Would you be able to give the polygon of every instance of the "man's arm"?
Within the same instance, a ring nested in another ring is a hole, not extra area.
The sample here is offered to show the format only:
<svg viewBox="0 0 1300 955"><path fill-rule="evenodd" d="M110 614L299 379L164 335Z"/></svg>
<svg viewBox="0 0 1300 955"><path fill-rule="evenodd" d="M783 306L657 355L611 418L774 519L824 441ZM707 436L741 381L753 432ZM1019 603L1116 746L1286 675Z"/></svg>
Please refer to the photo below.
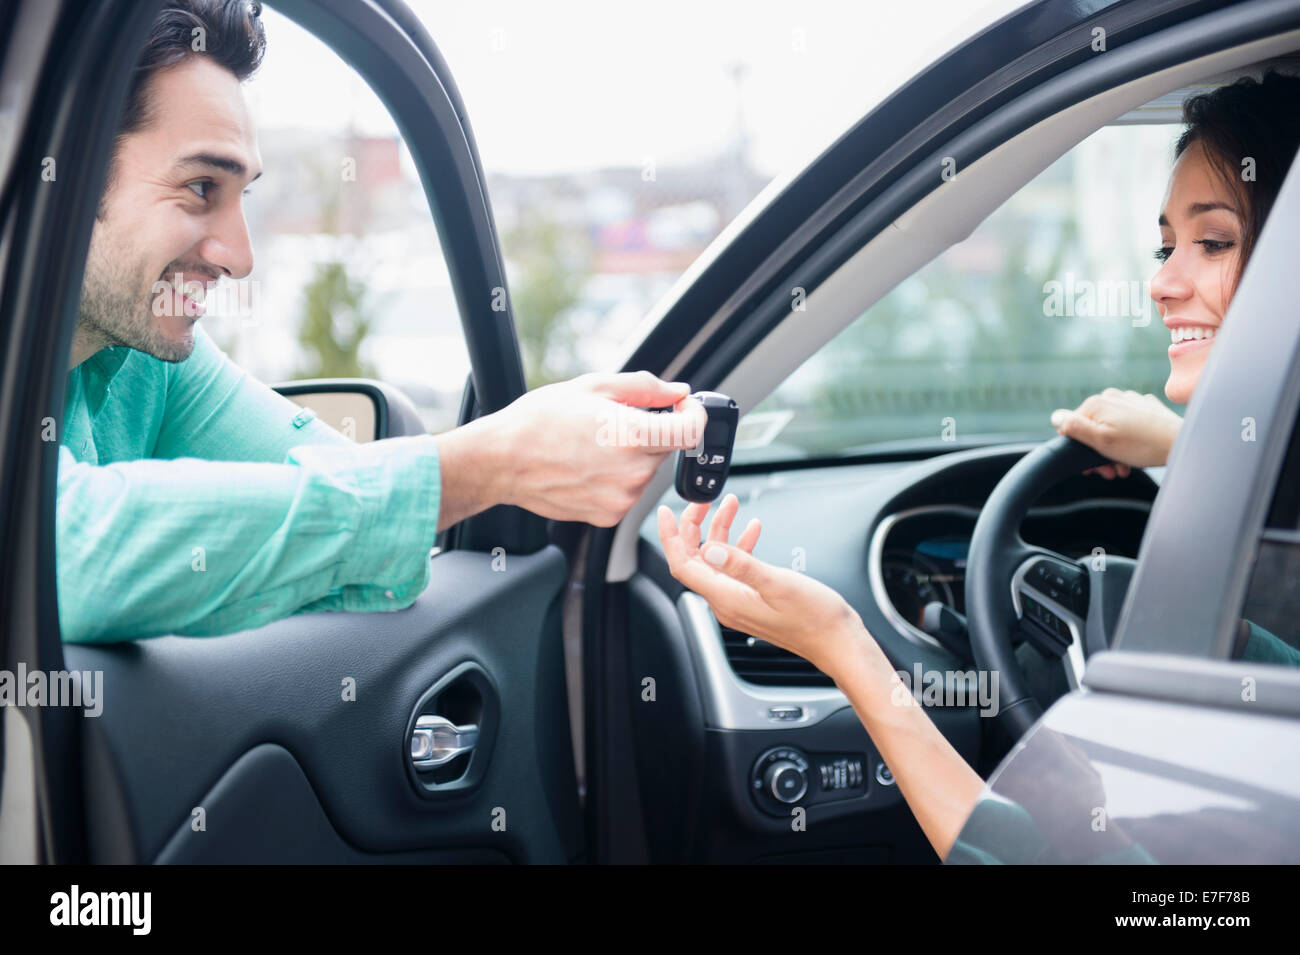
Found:
<svg viewBox="0 0 1300 955"><path fill-rule="evenodd" d="M497 504L514 504L548 518L610 526L618 522L640 495L667 453L697 445L705 423L703 408L687 397L690 389L685 383L668 383L647 372L615 374L590 374L530 391L503 410L436 437L441 462L438 531ZM211 460L283 462L290 449L306 444L349 445L353 443L319 419L303 422L300 408L232 363L198 326L192 357L169 372L166 416L153 453L162 458L195 457ZM677 413L652 416L638 409L671 407Z"/></svg>
<svg viewBox="0 0 1300 955"><path fill-rule="evenodd" d="M61 447L56 525L58 593L64 641L105 642L169 634L213 635L261 626L329 597L337 609L368 610L397 609L411 604L427 583L439 501L437 448L433 438L424 435L364 445L306 446L290 451L284 464L143 459L97 467L79 462Z"/></svg>
<svg viewBox="0 0 1300 955"><path fill-rule="evenodd" d="M61 448L57 531L59 591L66 641L125 640L170 633L206 636L254 627L298 611L396 609L410 604L428 581L428 555L437 531L496 504L515 504L550 518L612 526L632 507L666 453L696 444L705 422L702 408L686 399L687 385L663 383L648 373L590 376L532 391L502 411L443 435L399 438L358 446L318 421L302 422L298 408L237 368L202 334L191 360L169 377L167 411L153 450L157 458L96 466L79 463ZM652 416L632 405L663 407L674 403L681 413Z"/></svg>

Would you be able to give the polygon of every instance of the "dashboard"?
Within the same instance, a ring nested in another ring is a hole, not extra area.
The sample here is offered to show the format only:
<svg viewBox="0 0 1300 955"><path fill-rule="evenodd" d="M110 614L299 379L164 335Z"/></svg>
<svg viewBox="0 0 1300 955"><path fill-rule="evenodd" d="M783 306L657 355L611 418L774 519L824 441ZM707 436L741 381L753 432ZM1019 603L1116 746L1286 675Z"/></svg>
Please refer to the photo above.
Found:
<svg viewBox="0 0 1300 955"><path fill-rule="evenodd" d="M923 629L924 608L936 600L964 615L967 553L979 510L972 505L936 504L910 508L885 516L873 532L870 569L874 596L882 612L905 637L929 640ZM1102 554L1136 558L1151 504L1141 499L1086 498L1075 501L1033 509L1021 526L1021 535L1026 542L1052 550L1074 560Z"/></svg>
<svg viewBox="0 0 1300 955"><path fill-rule="evenodd" d="M909 670L916 662L943 669L957 662L921 626L925 605L936 600L964 615L967 548L981 507L1000 479L1032 445L1008 445L953 452L916 461L870 463L802 469L761 471L734 470L726 488L741 500L735 527L743 526L752 516L760 519L763 529L754 555L770 563L798 569L821 580L848 600L893 662ZM1148 469L1111 482L1095 475L1071 477L1042 496L1022 523L1021 536L1028 542L1076 559L1098 552L1136 558L1163 469ZM641 528L643 568L675 599L684 589L666 573L653 512ZM682 502L670 491L661 502L680 513ZM746 634L721 633L724 644L745 640ZM764 646L763 651L782 660L783 651ZM800 678L788 685L810 685Z"/></svg>
<svg viewBox="0 0 1300 955"><path fill-rule="evenodd" d="M778 851L786 861L854 844L864 860L933 861L932 852L902 799L881 756L840 688L806 661L749 634L721 627L705 601L671 577L661 549L653 509L639 529L637 571L626 585L628 673L656 679L657 701L632 710L644 808L665 857L725 862L750 861ZM811 575L845 597L896 669L967 673L972 664L961 646L942 643L920 628L925 605L936 600L964 615L968 547L981 507L1004 476L1034 443L957 450L918 459L868 461L816 467L736 467L726 487L740 499L736 528L757 517L763 525L754 556ZM1043 494L1019 529L1024 540L1076 559L1097 551L1136 558L1162 471L1152 468L1112 482L1095 475L1070 477ZM973 704L929 707L930 717L953 749L986 778L1014 742ZM806 809L809 831L790 837L790 812ZM679 514L684 505L670 490L661 501ZM1066 676L1048 674L1053 699Z"/></svg>

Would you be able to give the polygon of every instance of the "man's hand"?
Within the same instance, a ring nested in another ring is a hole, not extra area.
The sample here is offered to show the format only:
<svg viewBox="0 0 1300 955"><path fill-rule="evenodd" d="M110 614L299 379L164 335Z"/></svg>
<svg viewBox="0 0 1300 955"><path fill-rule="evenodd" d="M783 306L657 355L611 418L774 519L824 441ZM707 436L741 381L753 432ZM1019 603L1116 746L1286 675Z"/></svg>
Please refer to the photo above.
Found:
<svg viewBox="0 0 1300 955"><path fill-rule="evenodd" d="M688 384L663 382L648 371L607 375L590 374L530 391L502 410L438 438L443 485L439 529L496 504L513 504L549 519L587 522L604 528L618 523L639 498L664 458L675 450L696 447L707 419L702 405L690 398ZM640 409L672 406L673 412L653 413Z"/></svg>
<svg viewBox="0 0 1300 955"><path fill-rule="evenodd" d="M1113 464L1090 469L1086 473L1096 472L1107 479L1128 476L1132 467L1165 466L1183 420L1153 395L1108 388L1099 394L1090 396L1073 412L1060 408L1051 415L1051 423L1060 433L1088 445L1112 460Z"/></svg>

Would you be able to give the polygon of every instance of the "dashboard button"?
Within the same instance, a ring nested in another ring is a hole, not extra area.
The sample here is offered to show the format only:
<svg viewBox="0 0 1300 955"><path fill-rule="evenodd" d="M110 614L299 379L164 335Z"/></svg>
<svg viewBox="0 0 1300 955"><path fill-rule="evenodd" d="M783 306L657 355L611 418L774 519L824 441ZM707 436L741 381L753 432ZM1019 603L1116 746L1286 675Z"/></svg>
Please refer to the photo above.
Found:
<svg viewBox="0 0 1300 955"><path fill-rule="evenodd" d="M769 718L784 722L797 721L803 718L803 709L799 706L771 706L768 711Z"/></svg>
<svg viewBox="0 0 1300 955"><path fill-rule="evenodd" d="M807 775L791 761L782 760L769 767L764 776L764 785L768 793L779 802L790 804L799 801L807 791Z"/></svg>

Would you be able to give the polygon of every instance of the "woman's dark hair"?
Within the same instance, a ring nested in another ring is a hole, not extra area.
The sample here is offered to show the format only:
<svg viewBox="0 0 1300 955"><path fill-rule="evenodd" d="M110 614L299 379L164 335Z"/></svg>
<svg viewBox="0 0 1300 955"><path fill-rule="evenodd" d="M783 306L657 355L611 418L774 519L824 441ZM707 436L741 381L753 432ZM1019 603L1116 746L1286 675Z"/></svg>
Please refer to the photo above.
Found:
<svg viewBox="0 0 1300 955"><path fill-rule="evenodd" d="M147 82L155 73L177 64L188 56L205 56L229 71L242 83L260 67L266 46L264 27L261 21L261 4L255 0L170 0L155 19L145 46L135 66L116 136L116 144L120 144L123 138L148 126L153 120ZM116 146L103 193L110 192L116 173ZM103 219L104 205L101 199L99 218Z"/></svg>
<svg viewBox="0 0 1300 955"><path fill-rule="evenodd" d="M1199 143L1215 166L1230 194L1235 197L1243 219L1244 232L1235 285L1248 260L1300 144L1300 77L1281 74L1269 69L1258 82L1252 77L1244 77L1231 84L1191 97L1184 103L1183 116L1186 128L1175 145L1175 160L1190 146Z"/></svg>

